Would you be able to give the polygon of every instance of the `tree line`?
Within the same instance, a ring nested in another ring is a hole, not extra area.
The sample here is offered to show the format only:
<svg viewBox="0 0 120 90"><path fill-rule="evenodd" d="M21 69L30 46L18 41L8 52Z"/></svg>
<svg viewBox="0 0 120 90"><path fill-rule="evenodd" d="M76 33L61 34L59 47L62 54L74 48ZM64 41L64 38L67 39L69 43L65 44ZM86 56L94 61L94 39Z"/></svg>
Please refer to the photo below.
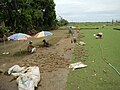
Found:
<svg viewBox="0 0 120 90"><path fill-rule="evenodd" d="M0 0L0 23L4 23L5 27L3 31L2 29L0 32L4 33L2 32L4 31L5 33L8 28L11 32L22 32L27 33L34 30L40 31L45 30L49 30L54 29L58 26L56 25L60 25L60 22L56 19L55 4L53 0ZM64 20L63 18L62 20ZM66 23L66 20L65 21Z"/></svg>

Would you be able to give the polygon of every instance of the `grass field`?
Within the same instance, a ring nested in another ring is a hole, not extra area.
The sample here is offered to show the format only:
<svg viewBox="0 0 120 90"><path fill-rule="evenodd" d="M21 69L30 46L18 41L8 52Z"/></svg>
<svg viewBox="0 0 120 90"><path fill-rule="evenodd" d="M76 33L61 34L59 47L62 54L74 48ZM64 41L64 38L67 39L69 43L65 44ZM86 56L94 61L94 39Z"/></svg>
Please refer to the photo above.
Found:
<svg viewBox="0 0 120 90"><path fill-rule="evenodd" d="M114 27L120 28L119 27L118 25L113 25L109 23L97 23L92 24L88 23L89 24L76 24L74 25L80 28L84 28L89 27L89 28L94 27L99 27L99 29L84 29L80 30L81 35L86 36L81 39L86 43L86 46L82 47L82 49L83 48L87 51L88 55L88 57L84 59L84 63L88 65L88 67L80 69L78 69L74 71L71 70L68 76L68 80L66 88L66 90L120 90L120 74L119 76L117 72L104 61L105 60L110 63L120 72L120 31L118 30L113 30ZM96 38L92 35L95 33L97 33L98 32L102 32L103 34L103 39L94 39ZM78 61L82 61L82 59L80 58L76 58L71 62ZM79 46L75 51L76 53L78 49L81 48L81 46ZM104 25L106 27L102 28L103 24Z"/></svg>

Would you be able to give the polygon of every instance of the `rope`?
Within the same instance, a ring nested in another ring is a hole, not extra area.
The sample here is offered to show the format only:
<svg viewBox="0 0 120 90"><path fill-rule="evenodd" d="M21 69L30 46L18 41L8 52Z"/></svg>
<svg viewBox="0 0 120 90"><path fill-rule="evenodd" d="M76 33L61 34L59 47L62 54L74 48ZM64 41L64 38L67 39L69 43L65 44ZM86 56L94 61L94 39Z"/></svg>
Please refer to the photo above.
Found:
<svg viewBox="0 0 120 90"><path fill-rule="evenodd" d="M106 58L103 57L103 54L101 44L100 45L101 56L103 60L103 61L107 63L112 69L116 71L116 72L120 77L120 72L110 63L107 61L106 62Z"/></svg>

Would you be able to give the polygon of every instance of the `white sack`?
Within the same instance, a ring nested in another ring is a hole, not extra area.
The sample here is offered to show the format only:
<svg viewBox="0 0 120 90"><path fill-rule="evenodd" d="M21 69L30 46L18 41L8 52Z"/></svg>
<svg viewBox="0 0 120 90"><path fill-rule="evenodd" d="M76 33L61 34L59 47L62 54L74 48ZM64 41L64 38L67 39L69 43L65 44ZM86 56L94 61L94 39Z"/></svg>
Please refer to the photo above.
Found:
<svg viewBox="0 0 120 90"><path fill-rule="evenodd" d="M32 53L36 52L36 48L32 48L31 53Z"/></svg>
<svg viewBox="0 0 120 90"><path fill-rule="evenodd" d="M39 67L35 66L33 67L29 67L27 68L28 70L26 74L27 76L31 78L34 82L34 86L37 87L38 82L39 84L40 78L40 74Z"/></svg>
<svg viewBox="0 0 120 90"><path fill-rule="evenodd" d="M78 43L83 46L86 44L87 43L85 43L81 41Z"/></svg>
<svg viewBox="0 0 120 90"><path fill-rule="evenodd" d="M33 80L29 77L25 75L23 75L17 78L18 87L18 90L34 90L34 84Z"/></svg>
<svg viewBox="0 0 120 90"><path fill-rule="evenodd" d="M10 69L9 67L8 74L14 73L18 73L25 69L25 67L20 67L19 65L16 65L12 66Z"/></svg>
<svg viewBox="0 0 120 90"><path fill-rule="evenodd" d="M34 87L37 87L38 82L39 84L40 78L40 74L39 67L35 66L34 67L30 67L26 68L25 72L26 71L28 72L21 74L20 75L17 79L18 86L18 90L34 90Z"/></svg>
<svg viewBox="0 0 120 90"><path fill-rule="evenodd" d="M79 68L83 68L88 66L86 65L81 62L77 62L77 63L70 64L69 68L72 68L74 70Z"/></svg>

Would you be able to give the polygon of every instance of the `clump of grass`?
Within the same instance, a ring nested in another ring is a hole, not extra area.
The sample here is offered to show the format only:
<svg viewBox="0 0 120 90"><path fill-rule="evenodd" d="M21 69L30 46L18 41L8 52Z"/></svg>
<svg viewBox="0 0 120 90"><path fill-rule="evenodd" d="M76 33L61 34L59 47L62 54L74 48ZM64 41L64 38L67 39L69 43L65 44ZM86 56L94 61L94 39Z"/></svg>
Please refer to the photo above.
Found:
<svg viewBox="0 0 120 90"><path fill-rule="evenodd" d="M16 52L12 55L14 56L18 56L19 57L28 55L30 54L26 51L28 50L21 50Z"/></svg>
<svg viewBox="0 0 120 90"><path fill-rule="evenodd" d="M120 32L120 28L112 28L115 30L119 30Z"/></svg>

